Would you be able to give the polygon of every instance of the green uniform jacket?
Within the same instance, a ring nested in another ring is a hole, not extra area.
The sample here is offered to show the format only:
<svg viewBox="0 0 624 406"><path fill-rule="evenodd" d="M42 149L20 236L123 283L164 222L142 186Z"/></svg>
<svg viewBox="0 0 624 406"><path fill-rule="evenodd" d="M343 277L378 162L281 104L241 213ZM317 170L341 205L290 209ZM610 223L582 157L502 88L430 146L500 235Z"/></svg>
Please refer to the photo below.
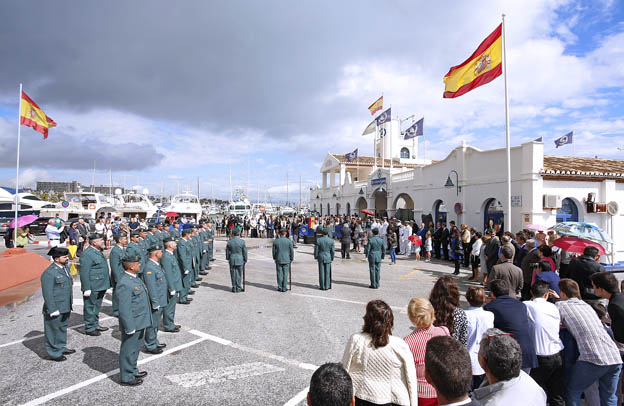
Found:
<svg viewBox="0 0 624 406"><path fill-rule="evenodd" d="M294 250L292 242L290 239L284 237L280 237L275 239L272 246L272 254L274 261L278 264L290 264L294 259Z"/></svg>
<svg viewBox="0 0 624 406"><path fill-rule="evenodd" d="M325 263L331 263L334 258L334 251L335 249L334 242L329 236L323 236L317 239L314 249L314 259L320 262Z"/></svg>
<svg viewBox="0 0 624 406"><path fill-rule="evenodd" d="M141 249L143 254L143 258L147 258L147 249L149 246L149 238L146 237L145 239L140 239L139 246Z"/></svg>
<svg viewBox="0 0 624 406"><path fill-rule="evenodd" d="M179 242L177 248L177 252L179 263L182 273L185 271L192 271L192 255L193 257L191 241L189 239L188 241L183 238Z"/></svg>
<svg viewBox="0 0 624 406"><path fill-rule="evenodd" d="M146 241L145 245L145 249L149 248L150 246L159 244L160 240L160 239L157 235L157 234L151 232L147 232L147 235L145 241Z"/></svg>
<svg viewBox="0 0 624 406"><path fill-rule="evenodd" d="M175 240L177 240L182 237L179 230L174 228L169 233L171 238Z"/></svg>
<svg viewBox="0 0 624 406"><path fill-rule="evenodd" d="M61 313L67 313L72 310L73 292L73 281L67 267L62 268L54 262L41 274L41 284L44 301L42 313L48 315L58 310Z"/></svg>
<svg viewBox="0 0 624 406"><path fill-rule="evenodd" d="M83 292L89 290L94 292L99 291L105 291L112 287L109 273L109 269L107 261L101 251L90 246L82 252L80 259L80 272L81 288Z"/></svg>
<svg viewBox="0 0 624 406"><path fill-rule="evenodd" d="M384 240L377 236L370 239L368 244L367 249L366 255L369 262L381 262L385 255Z"/></svg>
<svg viewBox="0 0 624 406"><path fill-rule="evenodd" d="M133 277L124 272L117 284L116 289L114 294L119 305L119 321L120 327L126 334L143 329L152 325L151 313L148 293L145 285L139 277Z"/></svg>
<svg viewBox="0 0 624 406"><path fill-rule="evenodd" d="M152 309L163 308L167 305L168 301L167 286L167 282L165 274L160 264L148 259L146 263L145 269L141 276L147 288Z"/></svg>
<svg viewBox="0 0 624 406"><path fill-rule="evenodd" d="M126 254L126 251L118 245L114 245L110 253L109 258L111 273L111 281L114 287L119 279L124 271L122 263L122 260Z"/></svg>
<svg viewBox="0 0 624 406"><path fill-rule="evenodd" d="M196 265L197 263L198 265L201 254L202 247L200 234L196 234L192 239L193 253L193 255L196 261Z"/></svg>
<svg viewBox="0 0 624 406"><path fill-rule="evenodd" d="M163 255L161 260L161 264L164 270L167 282L167 286L169 291L181 291L183 287L182 282L182 275L177 258L173 254L166 250L164 250Z"/></svg>
<svg viewBox="0 0 624 406"><path fill-rule="evenodd" d="M144 268L146 259L145 254L142 248L139 243L130 242L127 247L126 250L126 255L129 257L137 256L141 258L141 269L143 269Z"/></svg>
<svg viewBox="0 0 624 406"><path fill-rule="evenodd" d="M237 237L235 237L227 242L226 249L226 258L229 262L229 266L239 266L244 265L247 261L247 250L245 242Z"/></svg>

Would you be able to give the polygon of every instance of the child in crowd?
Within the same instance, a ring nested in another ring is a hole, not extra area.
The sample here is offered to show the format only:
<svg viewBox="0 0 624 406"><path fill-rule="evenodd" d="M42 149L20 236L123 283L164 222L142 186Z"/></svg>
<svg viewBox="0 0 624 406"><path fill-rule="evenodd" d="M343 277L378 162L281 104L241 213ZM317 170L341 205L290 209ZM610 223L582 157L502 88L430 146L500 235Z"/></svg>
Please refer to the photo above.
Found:
<svg viewBox="0 0 624 406"><path fill-rule="evenodd" d="M426 258L426 262L430 262L431 258L432 248L432 235L430 231L427 231L425 238L425 246Z"/></svg>

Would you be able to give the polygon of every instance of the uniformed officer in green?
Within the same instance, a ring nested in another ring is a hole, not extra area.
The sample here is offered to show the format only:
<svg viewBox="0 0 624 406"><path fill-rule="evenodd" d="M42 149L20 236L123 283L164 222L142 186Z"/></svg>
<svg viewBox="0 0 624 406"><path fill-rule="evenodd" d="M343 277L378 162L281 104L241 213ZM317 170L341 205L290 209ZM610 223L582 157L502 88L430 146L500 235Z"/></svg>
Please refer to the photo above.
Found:
<svg viewBox="0 0 624 406"><path fill-rule="evenodd" d="M106 290L112 287L110 277L108 263L102 252L105 245L102 235L93 233L89 235L89 245L83 252L80 258L80 273L81 289L83 293L85 331L87 335L95 336L99 336L101 332L109 329L99 325L99 313Z"/></svg>
<svg viewBox="0 0 624 406"><path fill-rule="evenodd" d="M323 229L321 232L321 237L317 238L314 250L314 259L316 259L318 263L319 277L320 290L326 290L330 289L331 281L331 265L334 258L334 254L335 248L333 240L327 236L327 230Z"/></svg>
<svg viewBox="0 0 624 406"><path fill-rule="evenodd" d="M379 289L379 284L380 276L381 262L385 255L385 245L383 239L378 236L379 230L380 229L376 228L372 230L373 237L369 241L368 245L367 245L365 254L368 260L370 277L370 288Z"/></svg>
<svg viewBox="0 0 624 406"><path fill-rule="evenodd" d="M157 337L159 327L163 312L168 302L168 295L167 282L164 270L162 268L160 263L163 253L160 246L153 246L148 249L149 257L141 275L146 286L149 296L152 313L152 322L151 326L146 328L145 335L145 347L148 353L158 354L163 352L162 348L166 347L166 344L161 344Z"/></svg>
<svg viewBox="0 0 624 406"><path fill-rule="evenodd" d="M140 372L137 368L137 360L143 341L145 329L152 325L152 314L148 292L146 286L138 275L140 268L140 257L125 257L123 262L124 272L117 284L115 295L119 304L119 329L121 333L120 362L120 385L133 386L139 385L143 382L141 378L148 374L144 371Z"/></svg>
<svg viewBox="0 0 624 406"><path fill-rule="evenodd" d="M139 229L139 245L143 253L143 259L147 258L147 249L149 245L147 230L144 229L144 228L140 228L142 229Z"/></svg>
<svg viewBox="0 0 624 406"><path fill-rule="evenodd" d="M239 228L234 228L233 232L233 237L227 242L226 249L226 259L229 263L230 272L232 284L232 292L237 293L242 291L242 276L243 268L247 261L247 248L245 242L239 238L240 232Z"/></svg>
<svg viewBox="0 0 624 406"><path fill-rule="evenodd" d="M200 286L196 282L203 280L200 276L199 277L202 246L202 242L199 235L200 231L200 227L197 225L192 225L192 235L191 240L193 251L193 266L194 276L193 283L192 287L197 288Z"/></svg>
<svg viewBox="0 0 624 406"><path fill-rule="evenodd" d="M182 282L182 274L175 253L177 246L176 241L171 238L164 238L164 245L165 249L160 261L164 271L167 282L168 296L168 302L163 312L163 326L165 331L175 333L180 331L180 326L174 323L176 305L183 289ZM190 304L190 302L181 302L181 304Z"/></svg>
<svg viewBox="0 0 624 406"><path fill-rule="evenodd" d="M126 256L137 256L141 257L141 268L143 269L147 258L145 257L143 249L141 245L140 235L140 231L132 231L131 234L130 241L126 248Z"/></svg>
<svg viewBox="0 0 624 406"><path fill-rule="evenodd" d="M277 279L278 291L285 292L288 290L288 282L290 274L290 270L291 264L294 259L294 248L291 240L286 237L286 230L282 229L278 238L274 240L272 247L272 256L276 265Z"/></svg>
<svg viewBox="0 0 624 406"><path fill-rule="evenodd" d="M146 244L145 249L146 249L153 245L157 245L160 241L159 237L157 236L158 230L158 226L157 228L156 224L153 224L148 226L148 230L146 238Z"/></svg>
<svg viewBox="0 0 624 406"><path fill-rule="evenodd" d="M67 330L72 307L73 295L72 291L73 281L67 265L69 260L69 252L67 248L58 247L54 247L47 253L53 258L53 263L45 270L41 276L41 284L44 302L42 311L44 319L44 325L45 347L50 359L56 361L66 361L65 355L76 353L74 349L67 349Z"/></svg>
<svg viewBox="0 0 624 406"><path fill-rule="evenodd" d="M126 247L128 244L128 240L126 234L119 233L115 235L114 239L116 243L111 250L109 256L109 260L111 272L111 281L113 288L113 302L112 304L113 316L118 316L118 305L114 299L115 286L121 275L124 272L122 264L122 259L126 254Z"/></svg>
<svg viewBox="0 0 624 406"><path fill-rule="evenodd" d="M209 230L209 223L204 222L200 231L200 238L202 250L201 251L200 270L199 275L205 275L209 274L206 271L211 268L209 263L211 252L211 247L214 236Z"/></svg>
<svg viewBox="0 0 624 406"><path fill-rule="evenodd" d="M188 295L193 295L194 291L191 290L191 286L193 285L192 250L190 239L191 230L189 228L182 230L182 237L178 243L176 252L177 252L178 261L181 272L182 280L182 285L183 287L180 293L179 303L184 304L193 300L192 298L188 298Z"/></svg>
<svg viewBox="0 0 624 406"><path fill-rule="evenodd" d="M207 226L206 233L207 241L209 241L207 250L208 256L208 261L207 266L204 270L209 270L211 269L210 262L214 260L214 245L215 231L213 225L212 220L209 220L208 224L207 222Z"/></svg>
<svg viewBox="0 0 624 406"><path fill-rule="evenodd" d="M181 236L179 229L179 223L175 222L173 225L173 229L169 232L171 238L175 240L177 240L182 237Z"/></svg>

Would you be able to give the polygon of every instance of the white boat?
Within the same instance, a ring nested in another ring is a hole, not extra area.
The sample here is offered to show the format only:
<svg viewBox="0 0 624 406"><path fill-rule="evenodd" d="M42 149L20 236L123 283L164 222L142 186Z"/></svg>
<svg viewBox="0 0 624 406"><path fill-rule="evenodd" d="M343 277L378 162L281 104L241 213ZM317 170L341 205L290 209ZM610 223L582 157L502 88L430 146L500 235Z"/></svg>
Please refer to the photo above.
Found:
<svg viewBox="0 0 624 406"><path fill-rule="evenodd" d="M158 209L149 198L147 194L147 190L142 193L131 192L124 194L117 194L115 197L115 207L122 216L130 218L130 217L149 218L154 217Z"/></svg>
<svg viewBox="0 0 624 406"><path fill-rule="evenodd" d="M229 202L226 213L229 217L231 215L245 217L251 217L252 213L252 208L251 204L247 198L241 200Z"/></svg>
<svg viewBox="0 0 624 406"><path fill-rule="evenodd" d="M290 217L295 215L296 214L296 210L289 206L280 206L279 209L279 215L281 216L285 216Z"/></svg>
<svg viewBox="0 0 624 406"><path fill-rule="evenodd" d="M20 192L19 195L19 200L20 204L25 204L29 205L34 209L42 210L43 209L55 209L61 206L57 205L51 202L42 200L33 194L24 192Z"/></svg>
<svg viewBox="0 0 624 406"><path fill-rule="evenodd" d="M223 213L221 212L219 207L215 204L207 204L202 206L203 214L203 215L208 216L213 216Z"/></svg>
<svg viewBox="0 0 624 406"><path fill-rule="evenodd" d="M41 216L49 216L54 217L57 213L65 220L78 217L92 218L96 219L100 216L115 216L120 214L114 206L113 200L103 194L92 192L64 192L64 200L70 204L67 208L60 207L45 209L41 209Z"/></svg>
<svg viewBox="0 0 624 406"><path fill-rule="evenodd" d="M198 222L202 215L202 207L198 198L196 195L187 192L185 193L176 195L172 197L170 204L161 209L161 214L169 212L175 212L181 217L193 217Z"/></svg>

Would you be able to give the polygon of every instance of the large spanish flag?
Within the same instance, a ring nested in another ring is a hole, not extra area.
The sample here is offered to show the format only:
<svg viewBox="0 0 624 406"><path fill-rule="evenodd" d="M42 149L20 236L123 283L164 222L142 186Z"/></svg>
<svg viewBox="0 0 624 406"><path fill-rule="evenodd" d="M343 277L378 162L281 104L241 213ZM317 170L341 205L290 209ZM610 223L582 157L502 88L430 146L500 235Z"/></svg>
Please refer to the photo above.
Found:
<svg viewBox="0 0 624 406"><path fill-rule="evenodd" d="M478 87L488 83L502 74L502 23L483 41L472 55L465 61L459 65L450 68L449 72L445 76L443 80L445 84L444 98L454 98L462 95Z"/></svg>
<svg viewBox="0 0 624 406"><path fill-rule="evenodd" d="M382 96L369 106L368 108L371 113L371 115L374 115L375 113L383 108L383 94Z"/></svg>
<svg viewBox="0 0 624 406"><path fill-rule="evenodd" d="M45 140L48 135L48 129L57 125L53 120L44 113L41 109L26 93L22 91L21 107L20 114L20 124L26 126L31 127L36 131L42 133Z"/></svg>

